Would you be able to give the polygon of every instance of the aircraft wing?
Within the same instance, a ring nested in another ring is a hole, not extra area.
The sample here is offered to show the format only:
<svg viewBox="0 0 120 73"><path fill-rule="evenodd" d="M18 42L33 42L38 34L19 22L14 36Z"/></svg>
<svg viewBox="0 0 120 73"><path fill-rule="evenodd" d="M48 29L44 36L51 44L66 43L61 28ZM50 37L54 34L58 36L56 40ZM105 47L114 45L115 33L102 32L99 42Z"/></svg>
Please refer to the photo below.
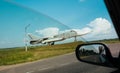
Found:
<svg viewBox="0 0 120 73"><path fill-rule="evenodd" d="M42 41L49 39L47 38L41 38L43 39L31 40L30 39L30 44L33 44L31 45L42 43Z"/></svg>
<svg viewBox="0 0 120 73"><path fill-rule="evenodd" d="M42 43L47 43L59 41L64 40L64 38L52 38L42 41Z"/></svg>
<svg viewBox="0 0 120 73"><path fill-rule="evenodd" d="M42 41L49 39L47 38L40 38L37 36L30 34L28 34L28 35L30 39L30 44L33 44L31 45L42 43Z"/></svg>
<svg viewBox="0 0 120 73"><path fill-rule="evenodd" d="M93 30L87 28L80 31L81 30L74 30L72 31L76 32L77 35L75 36L81 36L91 33L92 31Z"/></svg>

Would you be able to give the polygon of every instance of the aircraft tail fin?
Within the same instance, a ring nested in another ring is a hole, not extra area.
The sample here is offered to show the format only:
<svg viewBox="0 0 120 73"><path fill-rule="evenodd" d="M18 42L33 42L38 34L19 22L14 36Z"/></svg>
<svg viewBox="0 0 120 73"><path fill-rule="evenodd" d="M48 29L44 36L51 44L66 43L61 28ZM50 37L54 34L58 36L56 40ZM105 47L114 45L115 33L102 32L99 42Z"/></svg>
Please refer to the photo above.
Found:
<svg viewBox="0 0 120 73"><path fill-rule="evenodd" d="M29 38L33 40L39 39L39 37L30 33L28 33Z"/></svg>

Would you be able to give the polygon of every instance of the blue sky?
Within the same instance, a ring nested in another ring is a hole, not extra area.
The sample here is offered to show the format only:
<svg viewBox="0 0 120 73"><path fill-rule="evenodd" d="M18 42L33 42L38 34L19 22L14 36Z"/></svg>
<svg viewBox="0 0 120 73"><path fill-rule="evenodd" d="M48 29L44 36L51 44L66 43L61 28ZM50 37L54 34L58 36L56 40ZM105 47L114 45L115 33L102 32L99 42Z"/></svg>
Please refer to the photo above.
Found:
<svg viewBox="0 0 120 73"><path fill-rule="evenodd" d="M40 34L37 32L35 31L43 31L44 29L51 28L59 28L59 31L64 31L70 29L79 29L79 30L87 28L91 29L96 32L91 33L91 35L86 35L85 38L88 39L95 40L100 39L106 39L106 37L112 38L116 38L117 36L113 28L113 26L107 11L105 6L103 0L62 0L5 0L0 0L0 26L1 24L0 31L0 48L11 47L23 46L24 44L25 31L25 27L29 24L31 24L28 29L27 32L35 34L39 34L40 37L43 37L44 34ZM99 37L95 37L99 35L103 35ZM109 34L111 33L115 33L113 35ZM99 33L104 32L104 31L106 32L101 34ZM90 38L94 36L94 39L92 38ZM104 28L101 27L105 27L106 28ZM100 23L101 22L103 23ZM52 35L52 32L51 33ZM106 36L103 36L104 35Z"/></svg>
<svg viewBox="0 0 120 73"><path fill-rule="evenodd" d="M32 0L11 0L11 1L16 3L17 4L25 7L30 8L38 12L44 13L45 14L61 22L61 23L65 23L63 24L68 25L73 27L74 24L75 26L74 26L76 29L76 26L80 25L83 27L84 27L84 25L88 23L94 19L98 17L101 17L106 18L110 20L106 10L105 6L103 2L103 0L90 0L92 1L84 0L34 0L36 1ZM79 28L81 28L80 26Z"/></svg>

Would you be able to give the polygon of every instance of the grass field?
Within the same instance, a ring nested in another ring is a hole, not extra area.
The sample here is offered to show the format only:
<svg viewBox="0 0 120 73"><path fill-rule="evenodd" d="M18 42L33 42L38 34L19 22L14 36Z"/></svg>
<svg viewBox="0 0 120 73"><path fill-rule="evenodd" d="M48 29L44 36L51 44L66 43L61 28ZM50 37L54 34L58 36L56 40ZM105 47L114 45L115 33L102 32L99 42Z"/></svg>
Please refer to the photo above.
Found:
<svg viewBox="0 0 120 73"><path fill-rule="evenodd" d="M1 49L0 52L0 66L3 65L7 65L16 64L20 63L29 62L42 59L45 58L56 56L72 52L74 51L78 44L80 44L83 42L72 42L74 43L69 43L56 45L48 46L43 46L29 47L28 51L26 53L24 47L22 48L23 47L19 48L7 49Z"/></svg>
<svg viewBox="0 0 120 73"><path fill-rule="evenodd" d="M61 44L49 46L38 46L34 47L36 46L32 47L34 46L29 47L27 52L25 52L25 48L24 47L14 48L4 49L0 49L0 66L3 65L7 65L16 64L20 63L29 62L42 59L45 58L56 56L68 53L74 52L74 51L78 44L84 43L82 42L73 42L71 43ZM96 42L109 43L107 44L112 43L120 43L118 39L113 39L109 40L105 40L93 41L91 42Z"/></svg>
<svg viewBox="0 0 120 73"><path fill-rule="evenodd" d="M114 39L106 39L102 40L92 41L90 42L98 42L110 44L111 43L120 43L120 40L116 38Z"/></svg>

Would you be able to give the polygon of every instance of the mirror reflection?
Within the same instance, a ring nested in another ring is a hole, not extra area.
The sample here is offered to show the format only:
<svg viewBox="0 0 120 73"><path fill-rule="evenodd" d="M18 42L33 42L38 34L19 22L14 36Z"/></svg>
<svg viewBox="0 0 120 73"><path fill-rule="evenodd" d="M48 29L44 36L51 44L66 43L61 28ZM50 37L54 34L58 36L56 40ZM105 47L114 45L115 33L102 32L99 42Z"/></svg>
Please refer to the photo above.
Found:
<svg viewBox="0 0 120 73"><path fill-rule="evenodd" d="M96 44L94 45L84 45L79 48L79 56L81 60L95 63L102 64L100 63L104 63L108 60L106 58L105 47L104 46L99 44L100 45Z"/></svg>

